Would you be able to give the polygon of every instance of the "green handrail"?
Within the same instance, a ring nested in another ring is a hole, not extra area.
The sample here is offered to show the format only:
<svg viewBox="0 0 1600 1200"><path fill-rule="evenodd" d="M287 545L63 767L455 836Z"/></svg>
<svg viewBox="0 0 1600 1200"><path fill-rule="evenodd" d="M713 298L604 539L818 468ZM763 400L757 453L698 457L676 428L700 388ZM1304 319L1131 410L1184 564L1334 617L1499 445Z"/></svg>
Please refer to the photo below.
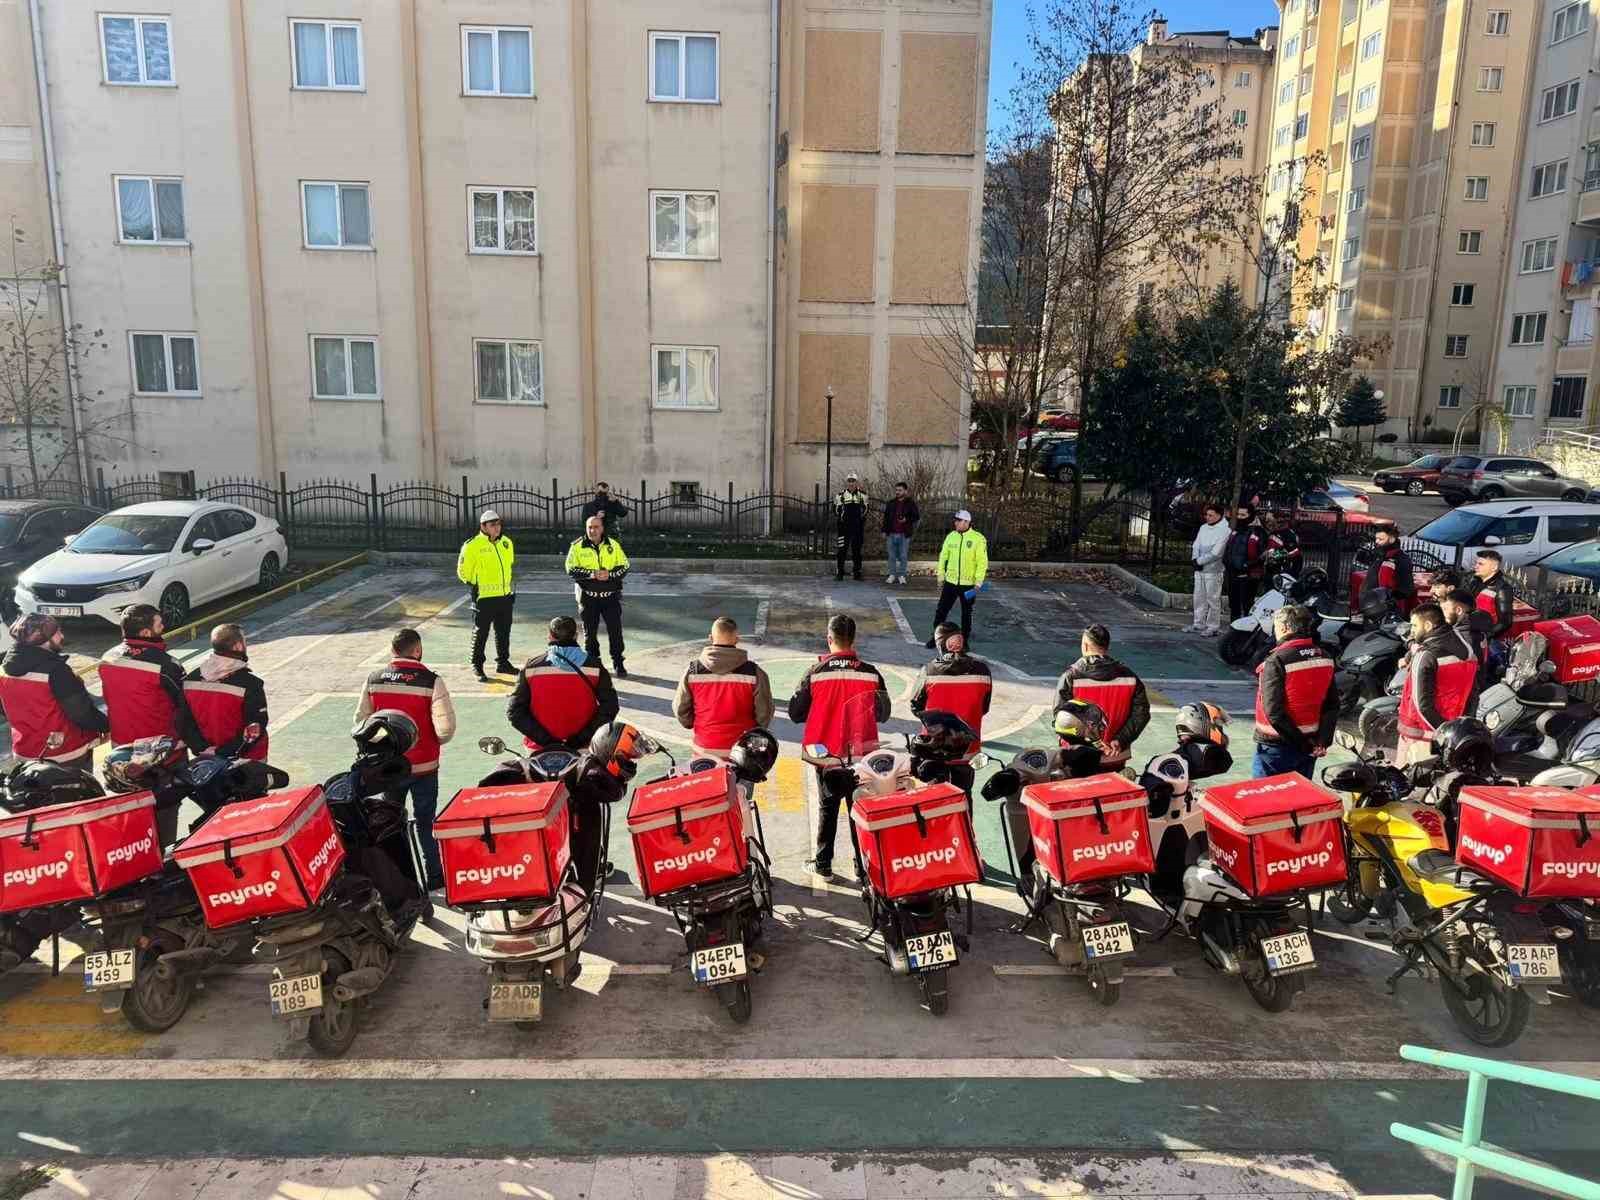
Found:
<svg viewBox="0 0 1600 1200"><path fill-rule="evenodd" d="M1392 1137L1452 1157L1457 1161L1452 1200L1471 1200L1478 1167L1577 1200L1600 1200L1600 1184L1481 1145L1484 1110L1490 1078L1600 1101L1600 1081L1561 1074L1556 1072L1409 1045L1400 1047L1400 1056L1406 1060L1467 1073L1466 1103L1460 1138L1451 1138L1400 1123L1389 1126Z"/></svg>

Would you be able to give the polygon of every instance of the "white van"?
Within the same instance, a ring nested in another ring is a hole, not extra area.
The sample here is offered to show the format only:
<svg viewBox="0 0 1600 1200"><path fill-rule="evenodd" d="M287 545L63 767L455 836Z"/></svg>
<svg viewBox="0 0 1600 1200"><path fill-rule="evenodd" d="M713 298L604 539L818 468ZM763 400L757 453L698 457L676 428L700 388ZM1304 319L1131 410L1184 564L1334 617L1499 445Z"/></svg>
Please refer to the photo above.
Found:
<svg viewBox="0 0 1600 1200"><path fill-rule="evenodd" d="M1523 566L1563 547L1600 535L1600 506L1588 503L1557 501L1501 500L1461 506L1420 527L1409 536L1406 548L1426 550L1438 556L1446 567L1459 563L1463 570L1470 570L1477 550L1490 549L1500 552L1504 566Z"/></svg>

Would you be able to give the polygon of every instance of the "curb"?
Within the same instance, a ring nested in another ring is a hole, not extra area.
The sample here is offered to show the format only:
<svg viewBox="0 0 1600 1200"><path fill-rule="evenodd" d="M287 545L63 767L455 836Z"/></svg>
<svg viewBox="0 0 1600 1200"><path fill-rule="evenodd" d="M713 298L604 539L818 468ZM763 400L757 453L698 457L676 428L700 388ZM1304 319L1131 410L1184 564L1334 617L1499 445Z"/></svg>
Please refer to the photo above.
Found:
<svg viewBox="0 0 1600 1200"><path fill-rule="evenodd" d="M1170 593L1158 587L1148 580L1136 575L1117 564L1103 564L1098 567L1130 584L1139 596L1159 608L1183 610L1192 604L1192 593ZM1085 569L1096 564L1081 564Z"/></svg>

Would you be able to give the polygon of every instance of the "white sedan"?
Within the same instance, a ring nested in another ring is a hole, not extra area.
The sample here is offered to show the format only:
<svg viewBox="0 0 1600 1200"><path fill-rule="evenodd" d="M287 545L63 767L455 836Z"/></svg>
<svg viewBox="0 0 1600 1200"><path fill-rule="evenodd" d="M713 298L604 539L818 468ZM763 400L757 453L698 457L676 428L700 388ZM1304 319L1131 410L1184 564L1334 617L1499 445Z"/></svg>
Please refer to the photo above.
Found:
<svg viewBox="0 0 1600 1200"><path fill-rule="evenodd" d="M169 629L187 622L192 607L249 588L275 585L289 559L287 544L277 522L241 507L209 501L166 501L131 505L104 516L68 540L66 547L33 564L20 574L14 597L21 610L63 617L97 617L117 625L124 610L139 603L158 606Z"/></svg>

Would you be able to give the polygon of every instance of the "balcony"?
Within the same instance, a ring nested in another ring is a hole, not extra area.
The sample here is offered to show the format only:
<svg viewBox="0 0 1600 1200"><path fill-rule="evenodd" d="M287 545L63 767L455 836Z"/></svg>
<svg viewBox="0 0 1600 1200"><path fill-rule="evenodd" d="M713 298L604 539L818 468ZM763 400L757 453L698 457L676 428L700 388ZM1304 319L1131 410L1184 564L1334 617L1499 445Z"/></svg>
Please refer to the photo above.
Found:
<svg viewBox="0 0 1600 1200"><path fill-rule="evenodd" d="M1587 174L1584 178L1578 206L1577 220L1578 224L1600 225L1600 172Z"/></svg>
<svg viewBox="0 0 1600 1200"><path fill-rule="evenodd" d="M1568 341L1557 348L1555 370L1558 375L1588 374L1593 361L1594 341L1592 336L1584 339Z"/></svg>
<svg viewBox="0 0 1600 1200"><path fill-rule="evenodd" d="M1586 258L1567 261L1561 268L1561 286L1564 292L1570 294L1592 291L1596 286L1600 286L1600 258Z"/></svg>

